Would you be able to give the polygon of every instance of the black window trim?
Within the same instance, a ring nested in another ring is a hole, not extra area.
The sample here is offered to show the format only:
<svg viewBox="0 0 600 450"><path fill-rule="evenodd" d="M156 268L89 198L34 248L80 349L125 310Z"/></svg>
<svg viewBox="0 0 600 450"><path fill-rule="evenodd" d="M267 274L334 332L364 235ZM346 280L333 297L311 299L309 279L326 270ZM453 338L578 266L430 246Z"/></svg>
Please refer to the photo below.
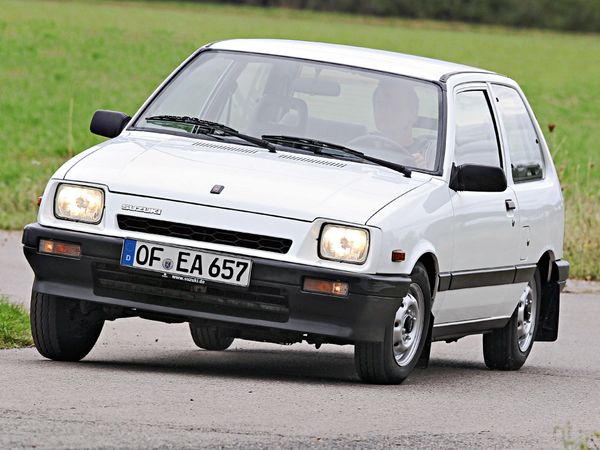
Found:
<svg viewBox="0 0 600 450"><path fill-rule="evenodd" d="M501 138L499 123L495 113L496 111L492 101L491 100L491 92L488 87L489 82L483 80L479 81L471 81L459 84L460 85L455 86L453 95L455 100L460 93L476 91L480 91L484 94L493 123L495 132L499 155L500 167L504 172L506 177L506 168L503 141ZM454 140L453 162L454 164L455 162L456 138ZM456 122L453 124L456 132ZM454 102L454 106L456 106L456 102Z"/></svg>

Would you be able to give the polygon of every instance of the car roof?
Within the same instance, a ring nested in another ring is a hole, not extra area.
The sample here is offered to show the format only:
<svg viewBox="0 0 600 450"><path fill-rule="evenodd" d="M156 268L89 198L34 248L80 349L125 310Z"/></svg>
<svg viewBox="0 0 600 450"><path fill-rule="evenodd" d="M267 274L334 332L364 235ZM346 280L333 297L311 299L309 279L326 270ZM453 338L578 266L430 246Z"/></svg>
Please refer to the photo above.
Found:
<svg viewBox="0 0 600 450"><path fill-rule="evenodd" d="M339 64L387 72L433 81L446 81L448 77L455 73L494 73L483 69L455 63L429 58L387 51L343 45L313 42L277 39L233 39L210 44L210 49L237 51L298 58Z"/></svg>

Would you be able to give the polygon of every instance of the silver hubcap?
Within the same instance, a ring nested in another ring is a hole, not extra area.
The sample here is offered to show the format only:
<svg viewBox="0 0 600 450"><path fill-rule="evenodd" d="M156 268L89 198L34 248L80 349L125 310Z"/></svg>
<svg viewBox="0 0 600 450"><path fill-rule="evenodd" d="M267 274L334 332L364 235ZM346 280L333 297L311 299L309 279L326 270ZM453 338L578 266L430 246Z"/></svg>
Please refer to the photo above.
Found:
<svg viewBox="0 0 600 450"><path fill-rule="evenodd" d="M533 334L535 326L535 322L537 315L537 294L535 290L535 286L533 282L529 282L529 283L522 295L517 308L517 335L519 348L522 352L526 352L529 348L534 337Z"/></svg>
<svg viewBox="0 0 600 450"><path fill-rule="evenodd" d="M421 288L414 282L410 287L408 295L403 300L403 302L396 314L394 323L392 340L393 344L393 351L396 362L399 366L405 366L411 362L414 357L420 342L423 326L424 297Z"/></svg>

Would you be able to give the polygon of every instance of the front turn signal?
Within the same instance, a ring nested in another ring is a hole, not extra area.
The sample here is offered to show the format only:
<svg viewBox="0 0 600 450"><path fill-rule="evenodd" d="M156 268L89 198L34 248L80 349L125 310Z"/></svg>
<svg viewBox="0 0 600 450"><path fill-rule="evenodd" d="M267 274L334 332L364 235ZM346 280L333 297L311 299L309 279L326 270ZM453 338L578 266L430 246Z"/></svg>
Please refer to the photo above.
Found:
<svg viewBox="0 0 600 450"><path fill-rule="evenodd" d="M304 291L332 295L344 297L348 295L349 289L348 283L339 281L324 280L311 278L304 278L303 289Z"/></svg>

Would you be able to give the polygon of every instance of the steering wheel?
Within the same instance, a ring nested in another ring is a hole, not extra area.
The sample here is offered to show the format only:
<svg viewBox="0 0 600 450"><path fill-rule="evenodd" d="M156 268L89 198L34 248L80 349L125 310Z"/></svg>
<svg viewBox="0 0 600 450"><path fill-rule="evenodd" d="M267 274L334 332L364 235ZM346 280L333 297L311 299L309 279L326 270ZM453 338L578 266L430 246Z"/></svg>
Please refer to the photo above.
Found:
<svg viewBox="0 0 600 450"><path fill-rule="evenodd" d="M348 147L353 148L369 147L371 145L375 144L376 147L379 147L383 150L393 151L397 156L398 152L412 161L413 157L410 153L407 148L388 137L380 134L367 134L355 138L346 144Z"/></svg>

